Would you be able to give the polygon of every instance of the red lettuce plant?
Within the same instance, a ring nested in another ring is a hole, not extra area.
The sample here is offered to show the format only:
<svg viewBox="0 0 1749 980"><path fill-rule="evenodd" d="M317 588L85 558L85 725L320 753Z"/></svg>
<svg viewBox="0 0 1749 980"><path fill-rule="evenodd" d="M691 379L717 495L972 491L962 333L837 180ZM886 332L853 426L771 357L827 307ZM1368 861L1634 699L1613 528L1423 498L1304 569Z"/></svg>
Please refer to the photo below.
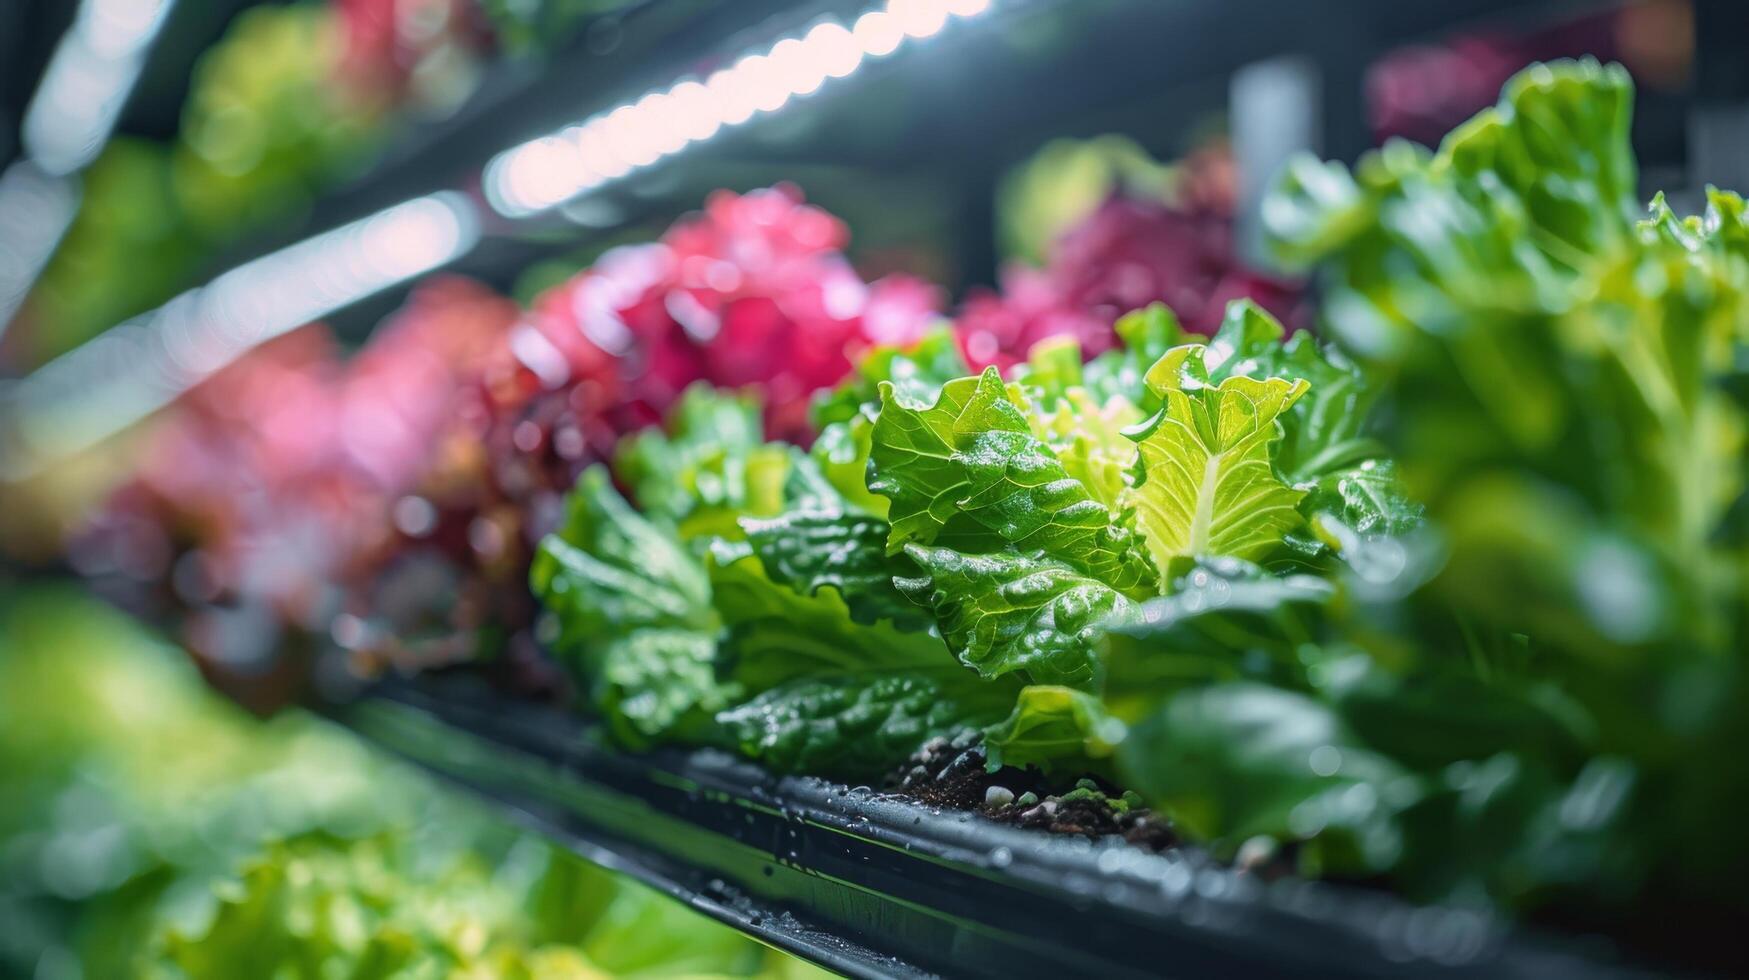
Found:
<svg viewBox="0 0 1749 980"><path fill-rule="evenodd" d="M501 343L515 306L479 286L462 280L440 279L424 284L356 357L345 362L327 329L314 324L258 347L188 392L145 434L135 471L76 535L68 554L78 570L116 585L129 600L150 602L157 614L180 618L188 644L207 664L243 668L265 660L284 630L328 632L336 627L345 582L380 567L394 536L386 517L421 479L482 354Z"/></svg>
<svg viewBox="0 0 1749 980"><path fill-rule="evenodd" d="M420 497L403 507L408 560L358 607L383 621L385 636L429 635L435 645L415 654L421 661L473 655L472 636L493 642L522 630L533 613L525 582L531 548L557 521L561 499L587 464L608 459L621 436L658 422L690 384L760 388L770 437L800 440L809 436L807 413L811 394L839 382L866 348L916 339L939 315L935 288L902 276L867 284L841 252L849 235L842 221L804 201L793 187L714 193L701 212L678 221L657 243L612 249L586 271L541 296L508 333L508 342L484 361L478 382L441 441L444 447Z"/></svg>
<svg viewBox="0 0 1749 980"><path fill-rule="evenodd" d="M1092 356L1116 344L1113 326L1120 315L1158 301L1171 305L1187 328L1200 333L1213 333L1229 300L1248 297L1290 323L1298 321L1299 289L1294 285L1248 268L1237 256L1233 236L1234 188L1231 159L1224 147L1212 147L1186 158L1175 198L1169 202L1130 196L1120 189L1055 241L1043 270L1015 264L1003 271L1001 292L980 291L968 297L957 323L963 353L975 368L994 364L1005 368L1024 358L1032 345L1047 336L1075 336L1085 354Z"/></svg>

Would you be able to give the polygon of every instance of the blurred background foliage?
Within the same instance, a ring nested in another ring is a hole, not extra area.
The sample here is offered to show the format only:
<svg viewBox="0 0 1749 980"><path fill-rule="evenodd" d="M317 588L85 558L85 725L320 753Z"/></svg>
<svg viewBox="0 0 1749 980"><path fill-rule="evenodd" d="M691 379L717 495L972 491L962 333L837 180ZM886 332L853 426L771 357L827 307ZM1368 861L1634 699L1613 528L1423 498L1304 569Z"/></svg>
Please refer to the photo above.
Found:
<svg viewBox="0 0 1749 980"><path fill-rule="evenodd" d="M84 199L72 226L34 290L26 316L31 325L19 359L34 364L74 346L119 321L164 303L199 275L231 243L243 235L300 217L318 191L367 164L388 120L386 99L376 90L347 82L345 25L335 8L320 3L257 6L244 11L196 67L176 139L168 143L123 137L112 140L84 176Z"/></svg>
<svg viewBox="0 0 1749 980"><path fill-rule="evenodd" d="M513 830L314 716L291 712L261 724L205 688L183 656L119 614L70 590L38 585L0 599L0 923L0 978L151 977L515 977L824 976L812 967L764 948L656 893Z"/></svg>

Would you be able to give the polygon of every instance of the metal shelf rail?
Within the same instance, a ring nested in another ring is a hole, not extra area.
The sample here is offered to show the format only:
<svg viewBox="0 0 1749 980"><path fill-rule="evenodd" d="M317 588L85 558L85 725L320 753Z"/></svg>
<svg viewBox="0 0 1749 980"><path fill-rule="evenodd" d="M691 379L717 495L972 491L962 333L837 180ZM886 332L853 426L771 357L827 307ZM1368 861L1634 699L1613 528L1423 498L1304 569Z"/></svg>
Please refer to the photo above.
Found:
<svg viewBox="0 0 1749 980"><path fill-rule="evenodd" d="M1410 906L1383 893L1290 879L1267 883L1220 865L1190 847L1154 855L1115 839L1095 841L1000 825L984 818L811 778L777 778L718 751L619 754L596 737L586 722L551 709L509 703L465 675L384 681L356 700L326 710L366 738L491 800L512 818L562 842L587 859L633 876L771 945L851 976L1231 976L1529 978L1651 976L1617 957L1608 942L1525 934L1474 910Z"/></svg>

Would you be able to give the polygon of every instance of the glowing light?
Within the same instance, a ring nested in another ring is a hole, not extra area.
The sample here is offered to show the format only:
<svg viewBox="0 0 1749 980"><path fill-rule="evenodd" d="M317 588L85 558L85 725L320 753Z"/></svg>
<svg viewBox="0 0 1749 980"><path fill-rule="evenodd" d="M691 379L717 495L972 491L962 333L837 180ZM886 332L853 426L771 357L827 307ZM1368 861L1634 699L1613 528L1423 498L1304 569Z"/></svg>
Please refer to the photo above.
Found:
<svg viewBox="0 0 1749 980"><path fill-rule="evenodd" d="M576 143L578 152L586 158L586 169L602 180L618 178L630 172L632 165L616 155L607 140L605 132L606 124L604 119L597 118L585 124L578 133Z"/></svg>
<svg viewBox="0 0 1749 980"><path fill-rule="evenodd" d="M48 174L58 176L76 171L94 159L107 139L143 66L146 49L161 29L172 0L86 0L68 31L57 46L26 112L21 132L29 156Z"/></svg>
<svg viewBox="0 0 1749 980"><path fill-rule="evenodd" d="M534 209L544 208L560 202L570 195L579 168L575 156L575 145L561 137L544 137L519 147L495 163L497 170L491 183L507 195L506 203L516 207Z"/></svg>
<svg viewBox="0 0 1749 980"><path fill-rule="evenodd" d="M938 0L892 0L887 10L905 36L918 39L926 38L939 32L946 24L947 12L943 3Z"/></svg>
<svg viewBox="0 0 1749 980"><path fill-rule="evenodd" d="M861 63L863 52L852 33L839 24L828 22L814 27L805 38L806 43L816 52L825 75L829 78L842 78L852 74Z"/></svg>
<svg viewBox="0 0 1749 980"><path fill-rule="evenodd" d="M81 8L75 29L82 34L84 43L98 56L111 59L123 58L142 50L156 35L170 6L169 0L86 0Z"/></svg>
<svg viewBox="0 0 1749 980"><path fill-rule="evenodd" d="M431 197L410 201L366 220L349 244L360 252L367 266L382 283L398 281L443 264L458 255L471 230L472 214L457 206L458 199Z"/></svg>
<svg viewBox="0 0 1749 980"><path fill-rule="evenodd" d="M905 38L905 33L899 21L886 11L871 11L858 19L852 30L853 36L865 54L872 57L883 57L896 51Z"/></svg>
<svg viewBox="0 0 1749 980"><path fill-rule="evenodd" d="M548 142L538 139L502 152L487 166L486 195L495 210L509 217L521 217L574 201L582 194L680 152L690 144L712 138L723 129L743 125L760 113L777 113L794 98L813 95L830 80L849 77L869 58L890 55L909 39L930 37L944 29L951 16L968 17L988 10L990 0L895 0L863 15L851 29L830 21L819 22L799 36L780 39L767 50L752 52L701 80L685 79L572 126L547 139L569 148L565 153L552 151Z"/></svg>
<svg viewBox="0 0 1749 980"><path fill-rule="evenodd" d="M674 117L673 96L669 93L650 93L638 101L635 106L645 130L647 138L660 155L670 155L683 147L690 141L678 125Z"/></svg>
<svg viewBox="0 0 1749 980"><path fill-rule="evenodd" d="M746 89L748 100L757 111L774 112L782 108L790 98L791 92L769 57L755 54L745 57L736 64L733 70L738 83Z"/></svg>
<svg viewBox="0 0 1749 980"><path fill-rule="evenodd" d="M770 57L771 66L779 81L787 90L790 95L805 96L817 91L826 79L826 72L821 60L803 40L788 39L778 43L772 50Z"/></svg>
<svg viewBox="0 0 1749 980"><path fill-rule="evenodd" d="M30 162L20 160L9 167L0 176L0 338L4 335L12 318L71 222L77 206L78 193L70 178L49 176Z"/></svg>
<svg viewBox="0 0 1749 980"><path fill-rule="evenodd" d="M411 200L236 267L203 287L183 294L161 308L127 321L55 360L11 388L5 400L15 426L0 465L0 475L14 479L29 475L50 459L83 450L143 417L252 347L391 286L444 265L471 249L479 237L478 217L466 197L448 192Z"/></svg>
<svg viewBox="0 0 1749 980"><path fill-rule="evenodd" d="M725 126L734 126L747 122L756 112L749 87L744 84L735 67L714 72L706 81L706 88L717 100L720 107L720 117Z"/></svg>
<svg viewBox="0 0 1749 980"><path fill-rule="evenodd" d="M697 81L688 80L677 84L669 93L669 110L673 115L673 128L688 141L701 141L711 138L723 125L720 106L714 93Z"/></svg>
<svg viewBox="0 0 1749 980"><path fill-rule="evenodd" d="M605 118L603 133L609 148L616 157L630 164L634 168L651 164L662 155L649 131L649 122L635 106L627 105L615 110Z"/></svg>

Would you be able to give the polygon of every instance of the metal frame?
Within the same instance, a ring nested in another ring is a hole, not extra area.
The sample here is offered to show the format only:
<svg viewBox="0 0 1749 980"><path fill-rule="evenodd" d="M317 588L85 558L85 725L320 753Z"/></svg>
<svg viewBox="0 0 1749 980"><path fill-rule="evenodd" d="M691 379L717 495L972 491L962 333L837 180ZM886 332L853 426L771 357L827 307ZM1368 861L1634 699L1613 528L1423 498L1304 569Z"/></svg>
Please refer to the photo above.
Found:
<svg viewBox="0 0 1749 980"><path fill-rule="evenodd" d="M1474 910L1410 906L1381 892L1288 879L1269 883L1220 865L1191 847L1154 855L1114 839L1097 842L1000 825L970 813L942 809L812 778L774 778L756 767L715 750L625 755L604 744L585 722L556 710L509 702L469 676L384 681L352 703L327 709L334 718L378 744L498 803L510 817L554 838L592 862L627 873L760 940L850 976L1212 976L1534 978L1647 976L1602 942L1527 935Z"/></svg>

